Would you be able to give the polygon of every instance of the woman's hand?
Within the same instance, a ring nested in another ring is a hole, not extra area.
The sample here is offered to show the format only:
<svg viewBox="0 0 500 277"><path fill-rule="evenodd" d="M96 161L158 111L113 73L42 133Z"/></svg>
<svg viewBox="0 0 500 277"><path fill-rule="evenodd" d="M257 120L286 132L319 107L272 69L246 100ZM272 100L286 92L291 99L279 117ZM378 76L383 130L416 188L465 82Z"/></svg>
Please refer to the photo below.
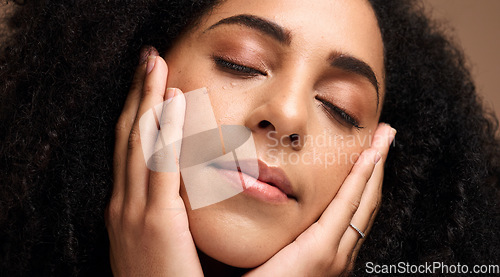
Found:
<svg viewBox="0 0 500 277"><path fill-rule="evenodd" d="M114 159L114 184L113 193L106 214L106 220L110 241L110 257L113 273L118 276L131 275L164 276L203 276L195 245L190 232L188 219L184 203L179 194L180 174L178 169L174 172L159 172L151 171L147 168L142 149L139 123L141 116L174 95L184 97L179 90L166 90L167 65L155 50L149 50L155 53L137 68L134 80L116 129L116 139ZM374 136L373 146L363 152L338 192L319 220L302 233L294 242L284 248L263 265L251 271L249 275L295 276L318 275L340 275L350 270L363 240L357 232L348 225L351 223L367 234L373 222L380 203L384 162L395 133L388 125L380 124ZM163 118L158 121L170 123L160 127L173 137L182 137L182 131L185 106L174 106L177 111L170 113L171 118Z"/></svg>
<svg viewBox="0 0 500 277"><path fill-rule="evenodd" d="M358 252L364 240L356 230L348 225L351 223L363 232L368 234L380 205L385 161L391 144L397 132L387 124L379 124L375 133L372 147L364 150L334 198L318 220L301 234L296 240L281 250L265 263L247 274L249 276L333 276L346 275L351 271Z"/></svg>
<svg viewBox="0 0 500 277"><path fill-rule="evenodd" d="M184 203L179 194L180 176L177 160L177 170L173 172L155 172L148 169L143 155L139 122L141 117L157 105L174 96L184 97L179 90L166 89L167 65L154 48L150 48L148 57L137 69L132 86L116 128L116 140L114 158L114 186L112 196L106 214L106 223L110 241L110 257L113 273L117 276L199 276L203 275L196 248L189 230L188 219ZM185 101L178 101L179 105L168 105L175 111L163 113L160 121L162 133L174 137L182 137L182 132L185 109ZM143 52L144 60L148 54ZM168 122L165 126L162 122Z"/></svg>

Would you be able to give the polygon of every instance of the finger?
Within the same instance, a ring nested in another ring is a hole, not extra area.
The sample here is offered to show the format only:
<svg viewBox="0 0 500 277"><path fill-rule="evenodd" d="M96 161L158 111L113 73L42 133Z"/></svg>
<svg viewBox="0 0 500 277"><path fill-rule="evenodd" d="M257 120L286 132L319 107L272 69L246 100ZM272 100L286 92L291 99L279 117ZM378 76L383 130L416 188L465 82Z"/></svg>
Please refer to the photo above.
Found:
<svg viewBox="0 0 500 277"><path fill-rule="evenodd" d="M381 200L384 171L384 166L391 144L394 139L396 134L396 130L386 124L381 124L374 135L373 147L382 155L381 161L377 164L363 193L359 209L354 215L351 223L367 234L371 226L369 222L375 215L378 209L379 204Z"/></svg>
<svg viewBox="0 0 500 277"><path fill-rule="evenodd" d="M374 149L365 149L355 164L339 190L337 194L325 210L318 221L318 224L326 231L324 232L332 235L326 236L326 245L338 245L342 236L359 206L362 194L375 166L381 158L380 153Z"/></svg>
<svg viewBox="0 0 500 277"><path fill-rule="evenodd" d="M113 162L114 170L114 176L113 195L119 198L123 198L125 186L126 175L126 162L129 134L136 116L142 89L146 73L146 67L147 57L150 55L158 55L157 50L151 46L146 46L141 49L140 56L140 62L136 69L123 109L115 129L115 142Z"/></svg>
<svg viewBox="0 0 500 277"><path fill-rule="evenodd" d="M177 89L168 89L168 95L162 110L160 125L160 132L157 141L156 149L161 149L161 152L157 151L153 157L151 166L157 169L150 172L150 179L148 193L148 206L158 209L163 209L178 208L180 207L169 207L170 203L175 199L180 197L179 191L180 187L179 157L181 149L186 101L182 92Z"/></svg>
<svg viewBox="0 0 500 277"><path fill-rule="evenodd" d="M366 149L361 155L344 182L337 195L330 203L318 221L307 229L292 243L288 245L277 253L267 262L250 273L248 276L259 276L266 271L271 272L276 276L289 276L291 267L297 275L301 275L310 270L310 265L322 261L326 257L334 258L339 246L340 240L346 229L353 215L356 210L366 183L370 177L374 167L380 157L378 152L374 149Z"/></svg>
<svg viewBox="0 0 500 277"><path fill-rule="evenodd" d="M384 164L392 141L395 135L395 130L386 124L380 124L374 135L373 147L382 155L381 161L377 163L369 180L362 195L360 205L353 217L351 223L367 235L377 213L381 199L381 194L384 170ZM355 249L359 249L363 240L358 232L353 228L349 226L345 232L341 240L338 252L338 255L345 255L349 261L353 262L356 255Z"/></svg>
<svg viewBox="0 0 500 277"><path fill-rule="evenodd" d="M113 171L114 175L113 192L113 198L123 198L125 188L126 172L126 162L129 134L136 116L142 89L146 72L146 61L142 58L135 71L129 92L126 99L123 109L115 128L115 143L113 161ZM143 48L140 55L142 57L151 52L157 50L153 48Z"/></svg>
<svg viewBox="0 0 500 277"><path fill-rule="evenodd" d="M146 69L146 75L144 81L140 102L135 119L131 129L128 142L127 171L126 177L127 179L125 191L125 204L135 208L146 203L148 179L149 179L149 171L147 168L143 150L143 146L141 142L141 136L145 138L144 129L146 129L146 133L157 133L157 129L156 124L140 124L141 117L149 112L149 114L156 114L154 109L155 105L162 104L165 92L167 76L168 72L166 63L160 56L152 56L148 58Z"/></svg>

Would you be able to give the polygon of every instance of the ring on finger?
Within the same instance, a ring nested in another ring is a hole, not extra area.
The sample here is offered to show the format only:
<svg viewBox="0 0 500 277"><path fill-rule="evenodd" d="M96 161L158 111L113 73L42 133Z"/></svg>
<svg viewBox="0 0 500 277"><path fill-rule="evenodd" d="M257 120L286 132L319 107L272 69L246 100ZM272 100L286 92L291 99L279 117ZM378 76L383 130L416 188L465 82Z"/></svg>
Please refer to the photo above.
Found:
<svg viewBox="0 0 500 277"><path fill-rule="evenodd" d="M349 224L351 228L352 228L356 231L357 231L359 235L360 235L362 239L365 237L365 234L358 228L351 223Z"/></svg>

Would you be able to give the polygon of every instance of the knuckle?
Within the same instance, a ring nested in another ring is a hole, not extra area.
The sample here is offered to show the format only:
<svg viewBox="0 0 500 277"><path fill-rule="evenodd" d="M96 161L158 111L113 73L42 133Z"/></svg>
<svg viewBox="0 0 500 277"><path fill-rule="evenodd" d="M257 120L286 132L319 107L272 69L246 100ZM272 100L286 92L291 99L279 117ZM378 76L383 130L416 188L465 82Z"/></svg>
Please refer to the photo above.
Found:
<svg viewBox="0 0 500 277"><path fill-rule="evenodd" d="M152 93L154 90L154 85L149 83L145 83L143 86L143 95L147 95Z"/></svg>
<svg viewBox="0 0 500 277"><path fill-rule="evenodd" d="M149 236L155 236L161 233L161 225L157 216L156 216L151 213L146 213L143 219L143 229L145 233Z"/></svg>
<svg viewBox="0 0 500 277"><path fill-rule="evenodd" d="M140 131L136 128L132 128L129 135L128 140L128 145L129 149L133 149L140 145Z"/></svg>
<svg viewBox="0 0 500 277"><path fill-rule="evenodd" d="M348 206L350 210L354 213L357 211L360 205L360 200L359 200L355 199L357 200L352 200L348 201Z"/></svg>
<svg viewBox="0 0 500 277"><path fill-rule="evenodd" d="M121 225L125 227L129 227L136 226L137 224L137 218L140 218L140 216L136 210L137 209L128 208L124 208L121 213L120 218Z"/></svg>
<svg viewBox="0 0 500 277"><path fill-rule="evenodd" d="M154 83L153 84L149 83L146 82L143 87L143 97L147 96L148 95L153 95L155 94L163 96L163 95L156 87Z"/></svg>
<svg viewBox="0 0 500 277"><path fill-rule="evenodd" d="M371 201L369 204L370 211L374 212L375 211L378 209L378 201Z"/></svg>
<svg viewBox="0 0 500 277"><path fill-rule="evenodd" d="M116 198L115 200L113 196L110 202L105 211L105 217L106 225L115 225L117 222L117 218L118 220L121 216L121 208L119 203Z"/></svg>
<svg viewBox="0 0 500 277"><path fill-rule="evenodd" d="M115 126L115 133L117 137L121 136L129 130L132 124L128 118L127 116L121 115L118 120Z"/></svg>
<svg viewBox="0 0 500 277"><path fill-rule="evenodd" d="M381 197L377 197L375 200L375 201L372 202L372 210L376 211L380 208L382 201L381 202Z"/></svg>

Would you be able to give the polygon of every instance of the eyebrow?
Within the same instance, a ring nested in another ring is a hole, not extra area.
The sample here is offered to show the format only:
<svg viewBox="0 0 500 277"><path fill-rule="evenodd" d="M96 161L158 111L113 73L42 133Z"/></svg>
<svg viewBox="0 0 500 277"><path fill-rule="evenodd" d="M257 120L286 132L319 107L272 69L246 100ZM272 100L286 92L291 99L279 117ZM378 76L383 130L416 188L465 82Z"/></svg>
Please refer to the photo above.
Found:
<svg viewBox="0 0 500 277"><path fill-rule="evenodd" d="M337 53L339 52L335 52L329 56L329 61L331 66L338 68L342 70L356 74L366 78L375 88L377 96L377 109L378 107L380 98L379 89L379 83L373 70L367 63L361 60L347 54Z"/></svg>
<svg viewBox="0 0 500 277"><path fill-rule="evenodd" d="M203 33L222 25L241 25L256 30L273 38L279 42L286 45L290 45L291 43L292 36L290 31L275 23L266 19L253 15L241 14L222 19L205 30ZM331 66L349 72L356 74L365 78L373 85L376 91L377 99L377 110L379 105L380 97L379 89L380 85L372 68L365 62L357 58L345 53L333 52L328 59Z"/></svg>
<svg viewBox="0 0 500 277"><path fill-rule="evenodd" d="M273 22L263 18L257 16L244 14L238 15L222 19L203 32L205 32L221 25L242 25L252 29L254 29L273 38L279 42L286 45L290 45L291 41L291 36L290 31L285 30L284 28L277 24Z"/></svg>

